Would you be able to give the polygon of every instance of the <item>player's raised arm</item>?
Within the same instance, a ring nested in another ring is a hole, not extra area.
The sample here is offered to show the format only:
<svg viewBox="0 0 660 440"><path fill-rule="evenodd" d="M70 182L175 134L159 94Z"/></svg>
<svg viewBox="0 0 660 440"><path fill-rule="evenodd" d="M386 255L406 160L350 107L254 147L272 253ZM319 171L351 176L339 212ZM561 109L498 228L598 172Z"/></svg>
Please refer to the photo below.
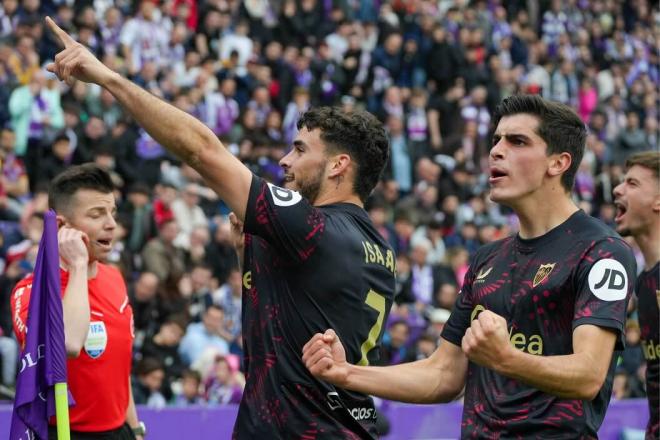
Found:
<svg viewBox="0 0 660 440"><path fill-rule="evenodd" d="M244 219L251 179L251 172L225 148L212 131L197 119L154 96L107 67L81 44L77 42L48 17L46 21L50 29L57 36L64 48L47 68L61 80L69 82L74 79L97 84L107 89L143 128L161 145L197 170L203 177L208 185L225 201L241 220Z"/></svg>
<svg viewBox="0 0 660 440"><path fill-rule="evenodd" d="M443 339L439 347L429 358L409 363L383 367L367 367L351 365L346 360L344 348L334 330L328 330L323 334L315 334L303 348L303 361L312 374L319 379L332 383L340 387L387 399L413 403L431 403L451 401L460 393L465 383L467 368L467 358L459 347Z"/></svg>

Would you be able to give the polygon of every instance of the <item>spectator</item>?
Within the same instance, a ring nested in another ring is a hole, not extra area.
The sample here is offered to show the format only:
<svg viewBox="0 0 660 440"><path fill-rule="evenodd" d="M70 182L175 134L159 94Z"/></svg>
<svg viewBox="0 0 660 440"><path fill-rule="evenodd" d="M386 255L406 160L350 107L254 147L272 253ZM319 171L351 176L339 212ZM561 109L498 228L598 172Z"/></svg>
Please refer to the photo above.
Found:
<svg viewBox="0 0 660 440"><path fill-rule="evenodd" d="M225 356L217 356L211 371L211 375L206 384L206 401L211 404L236 404L240 402L244 386L245 386L245 380L240 372L236 371Z"/></svg>
<svg viewBox="0 0 660 440"><path fill-rule="evenodd" d="M189 324L179 347L179 352L185 365L190 365L196 362L207 348L214 348L220 355L228 354L229 350L228 340L224 338L229 335L224 326L224 311L218 306L211 304L203 314L202 321Z"/></svg>
<svg viewBox="0 0 660 440"><path fill-rule="evenodd" d="M156 274L161 282L165 282L178 280L183 274L184 270L184 255L181 249L178 248L173 244L179 231L176 222L172 219L163 222L159 228L159 235L147 242L142 252L142 257L144 266L144 270L152 272Z"/></svg>
<svg viewBox="0 0 660 440"><path fill-rule="evenodd" d="M133 380L132 390L134 398L136 404L141 405L145 405L151 408L160 409L166 406L167 402L161 391L165 375L162 364L158 360L151 358L143 358L137 365L135 371L135 376Z"/></svg>
<svg viewBox="0 0 660 440"><path fill-rule="evenodd" d="M166 400L170 400L172 396L171 384L180 378L184 369L184 365L178 352L180 342L185 331L186 322L184 318L180 316L173 316L165 320L156 334L151 338L146 340L141 350L141 354L145 360L151 358L158 360L163 365L164 376L161 389Z"/></svg>
<svg viewBox="0 0 660 440"><path fill-rule="evenodd" d="M173 402L173 406L182 407L201 405L206 403L200 390L201 381L201 377L200 373L194 370L187 369L183 371L181 381L181 393L176 395Z"/></svg>
<svg viewBox="0 0 660 440"><path fill-rule="evenodd" d="M199 204L200 196L199 198L200 191L197 184L191 183L186 185L179 198L175 199L170 205L180 232L174 242L175 245L183 249L189 249L190 245L190 234L195 227L208 225L208 220L205 215Z"/></svg>

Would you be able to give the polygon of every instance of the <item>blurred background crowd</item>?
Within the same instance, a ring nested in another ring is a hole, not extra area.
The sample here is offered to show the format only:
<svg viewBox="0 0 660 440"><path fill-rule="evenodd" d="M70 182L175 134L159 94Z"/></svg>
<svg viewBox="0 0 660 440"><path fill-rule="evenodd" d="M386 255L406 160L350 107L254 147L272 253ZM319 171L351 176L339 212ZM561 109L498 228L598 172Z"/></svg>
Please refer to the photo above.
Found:
<svg viewBox="0 0 660 440"><path fill-rule="evenodd" d="M488 201L487 165L493 108L504 98L515 93L534 93L573 106L588 127L587 151L577 177L574 198L581 208L612 226L614 213L612 189L620 181L625 157L636 151L658 148L658 110L660 15L657 2L638 0L538 0L514 1L482 0L172 0L162 1L92 0L0 0L0 382L9 395L14 381L17 348L12 335L8 296L16 281L32 270L47 204L48 181L69 165L93 161L108 170L116 183L119 225L111 260L124 274L135 315L134 390L136 402L152 406L238 403L243 385L240 318L242 276L235 253L226 208L195 171L175 159L129 118L106 90L82 83L62 84L43 68L59 50L52 35L43 26L47 14L112 68L207 124L233 153L258 174L278 184L283 175L277 163L292 143L299 114L312 106L329 105L370 110L382 120L391 138L391 160L383 179L366 206L372 220L397 252L397 296L383 341L381 364L394 364L428 356L435 348L473 254L480 245L517 232L517 221L510 211ZM627 326L628 349L620 355L613 397L644 397L644 366L635 314L632 310Z"/></svg>

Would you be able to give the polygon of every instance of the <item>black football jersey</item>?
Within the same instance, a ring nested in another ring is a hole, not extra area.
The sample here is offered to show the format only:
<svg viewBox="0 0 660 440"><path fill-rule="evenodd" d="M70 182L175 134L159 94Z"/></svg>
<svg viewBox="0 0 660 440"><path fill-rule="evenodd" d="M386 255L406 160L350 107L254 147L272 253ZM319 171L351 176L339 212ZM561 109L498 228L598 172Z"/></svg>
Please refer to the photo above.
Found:
<svg viewBox="0 0 660 440"><path fill-rule="evenodd" d="M659 308L660 304L660 263L656 263L652 269L641 273L638 277L635 290L638 298L638 315L641 333L641 342L643 351L647 364L646 374L647 394L649 405L650 416L646 432L646 440L657 440L660 436L660 392L659 388L660 372L660 328L659 324L660 316Z"/></svg>
<svg viewBox="0 0 660 440"><path fill-rule="evenodd" d="M353 204L343 203L314 207L297 192L275 186L255 176L252 181L244 228L246 232L243 281L243 334L247 382L234 430L234 439L355 439L377 438L375 408L369 396L337 388L314 378L302 362L302 347L316 333L331 328L335 330L344 345L348 362L367 366L377 359L379 344L393 299L395 282L395 260L393 251L373 226L365 210Z"/></svg>
<svg viewBox="0 0 660 440"><path fill-rule="evenodd" d="M633 289L636 263L629 247L613 230L579 210L562 224L542 236L532 239L525 239L515 236L482 247L476 254L468 271L454 310L442 334L444 339L459 346L466 330L480 311L491 310L507 320L511 345L532 355L551 356L572 354L573 330L579 325L590 324L611 329L617 333L617 348L623 348L626 306ZM605 383L597 397L592 401L559 398L470 362L468 368L462 424L462 438L560 438L564 439L595 438L610 399L614 365L613 360Z"/></svg>

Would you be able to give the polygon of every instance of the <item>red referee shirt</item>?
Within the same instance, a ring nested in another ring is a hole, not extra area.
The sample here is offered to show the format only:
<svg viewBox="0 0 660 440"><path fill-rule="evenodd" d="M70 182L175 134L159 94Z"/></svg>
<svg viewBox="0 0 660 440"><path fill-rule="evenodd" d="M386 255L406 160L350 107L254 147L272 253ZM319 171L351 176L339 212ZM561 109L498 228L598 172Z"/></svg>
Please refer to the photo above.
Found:
<svg viewBox="0 0 660 440"><path fill-rule="evenodd" d="M89 432L112 430L118 428L125 422L129 399L129 378L131 366L131 355L133 339L133 312L129 303L124 280L119 271L113 267L98 263L97 277L88 280L90 311L90 328L85 345L77 358L69 358L67 362L68 376L68 386L76 402L76 406L70 409L70 422L71 430ZM16 285L11 296L12 321L14 330L22 347L25 343L25 330L32 283L32 273ZM62 294L64 294L68 280L68 272L61 270Z"/></svg>

